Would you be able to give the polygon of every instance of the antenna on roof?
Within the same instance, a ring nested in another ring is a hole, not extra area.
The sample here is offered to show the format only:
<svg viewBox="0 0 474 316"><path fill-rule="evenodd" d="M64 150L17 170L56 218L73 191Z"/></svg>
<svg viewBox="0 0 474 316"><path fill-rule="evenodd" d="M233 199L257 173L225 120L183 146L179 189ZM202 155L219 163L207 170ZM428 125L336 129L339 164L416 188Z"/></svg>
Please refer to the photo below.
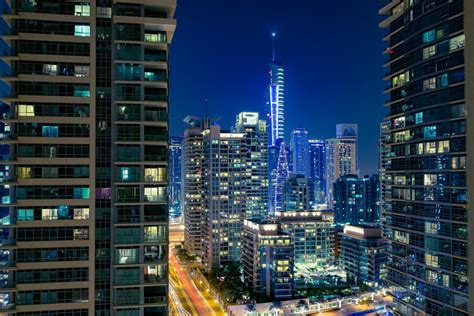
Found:
<svg viewBox="0 0 474 316"><path fill-rule="evenodd" d="M271 35L272 37L272 62L275 62L275 54L276 56L275 49L275 43L276 33L274 32L273 31Z"/></svg>

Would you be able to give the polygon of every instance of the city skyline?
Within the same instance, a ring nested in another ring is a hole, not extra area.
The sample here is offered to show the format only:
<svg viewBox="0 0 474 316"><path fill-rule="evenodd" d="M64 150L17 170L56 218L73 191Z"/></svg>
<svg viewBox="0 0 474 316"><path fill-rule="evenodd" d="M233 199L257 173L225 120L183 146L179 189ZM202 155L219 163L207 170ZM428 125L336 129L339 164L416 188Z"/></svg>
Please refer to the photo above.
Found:
<svg viewBox="0 0 474 316"><path fill-rule="evenodd" d="M232 126L235 113L246 111L266 114L265 93L268 88L268 65L272 58L272 31L276 32L276 59L285 65L285 138L289 145L290 134L294 128L301 127L308 129L310 138L323 139L334 137L334 126L338 123L358 123L360 127L360 174L372 174L378 170L378 136L379 124L385 113L383 106L385 98L381 92L386 84L379 78L383 77L384 43L379 39L383 37L383 31L378 28L380 3L371 3L361 6L356 3L349 3L338 11L342 25L330 26L331 20L324 12L331 8L331 4L319 4L300 1L286 9L282 1L252 3L252 11L247 11L248 1L228 1L224 4L216 1L207 1L201 4L191 3L177 8L177 19L183 22L178 24L176 40L172 43L173 55L170 61L174 71L170 79L170 102L175 105L170 112L170 135L180 135L184 130L183 118L187 115L203 116L207 111L212 118L221 118L218 123L224 127ZM364 38L344 36L343 27L350 27L356 35L364 34ZM195 33L216 27L220 31L196 37ZM361 25L357 17L360 13L368 17L368 22ZM246 25L237 22L241 16L246 16ZM357 39L367 42L367 46L357 44ZM363 93L363 91L373 91L376 93ZM209 100L206 107L204 99ZM220 67L226 63L228 67Z"/></svg>

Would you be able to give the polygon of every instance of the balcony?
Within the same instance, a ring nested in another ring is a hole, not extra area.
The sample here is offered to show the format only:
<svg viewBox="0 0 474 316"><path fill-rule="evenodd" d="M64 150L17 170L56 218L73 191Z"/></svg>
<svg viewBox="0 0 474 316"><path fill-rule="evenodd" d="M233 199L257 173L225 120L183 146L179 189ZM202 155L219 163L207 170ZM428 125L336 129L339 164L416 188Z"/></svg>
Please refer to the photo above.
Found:
<svg viewBox="0 0 474 316"><path fill-rule="evenodd" d="M131 276L127 277L123 276L116 276L115 285L119 286L136 285L140 284L141 283L140 278L140 276Z"/></svg>
<svg viewBox="0 0 474 316"><path fill-rule="evenodd" d="M140 235L133 235L129 236L116 236L115 244L139 244L141 241Z"/></svg>

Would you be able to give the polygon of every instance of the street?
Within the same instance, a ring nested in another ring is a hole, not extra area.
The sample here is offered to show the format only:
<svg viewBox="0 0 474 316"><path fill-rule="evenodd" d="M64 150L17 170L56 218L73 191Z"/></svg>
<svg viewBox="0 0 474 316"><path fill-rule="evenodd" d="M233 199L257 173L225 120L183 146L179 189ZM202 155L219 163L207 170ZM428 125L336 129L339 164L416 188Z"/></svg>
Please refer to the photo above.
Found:
<svg viewBox="0 0 474 316"><path fill-rule="evenodd" d="M170 255L170 286L172 289L172 294L176 292L176 296L171 296L176 313L181 316L194 315L206 315L223 316L224 313L215 301L203 288L199 289L195 284L190 274L189 268L178 260L175 250L171 248ZM187 311L190 314L186 314Z"/></svg>

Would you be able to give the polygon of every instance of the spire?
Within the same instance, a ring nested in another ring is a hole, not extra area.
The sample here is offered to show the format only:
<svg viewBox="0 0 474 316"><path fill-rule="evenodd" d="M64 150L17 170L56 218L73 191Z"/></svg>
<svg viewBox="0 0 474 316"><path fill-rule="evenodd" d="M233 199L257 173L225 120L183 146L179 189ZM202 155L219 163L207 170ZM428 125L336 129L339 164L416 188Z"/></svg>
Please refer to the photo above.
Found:
<svg viewBox="0 0 474 316"><path fill-rule="evenodd" d="M274 32L272 32L272 58L272 62L275 62L275 58L276 54L275 51L275 43L276 33Z"/></svg>

